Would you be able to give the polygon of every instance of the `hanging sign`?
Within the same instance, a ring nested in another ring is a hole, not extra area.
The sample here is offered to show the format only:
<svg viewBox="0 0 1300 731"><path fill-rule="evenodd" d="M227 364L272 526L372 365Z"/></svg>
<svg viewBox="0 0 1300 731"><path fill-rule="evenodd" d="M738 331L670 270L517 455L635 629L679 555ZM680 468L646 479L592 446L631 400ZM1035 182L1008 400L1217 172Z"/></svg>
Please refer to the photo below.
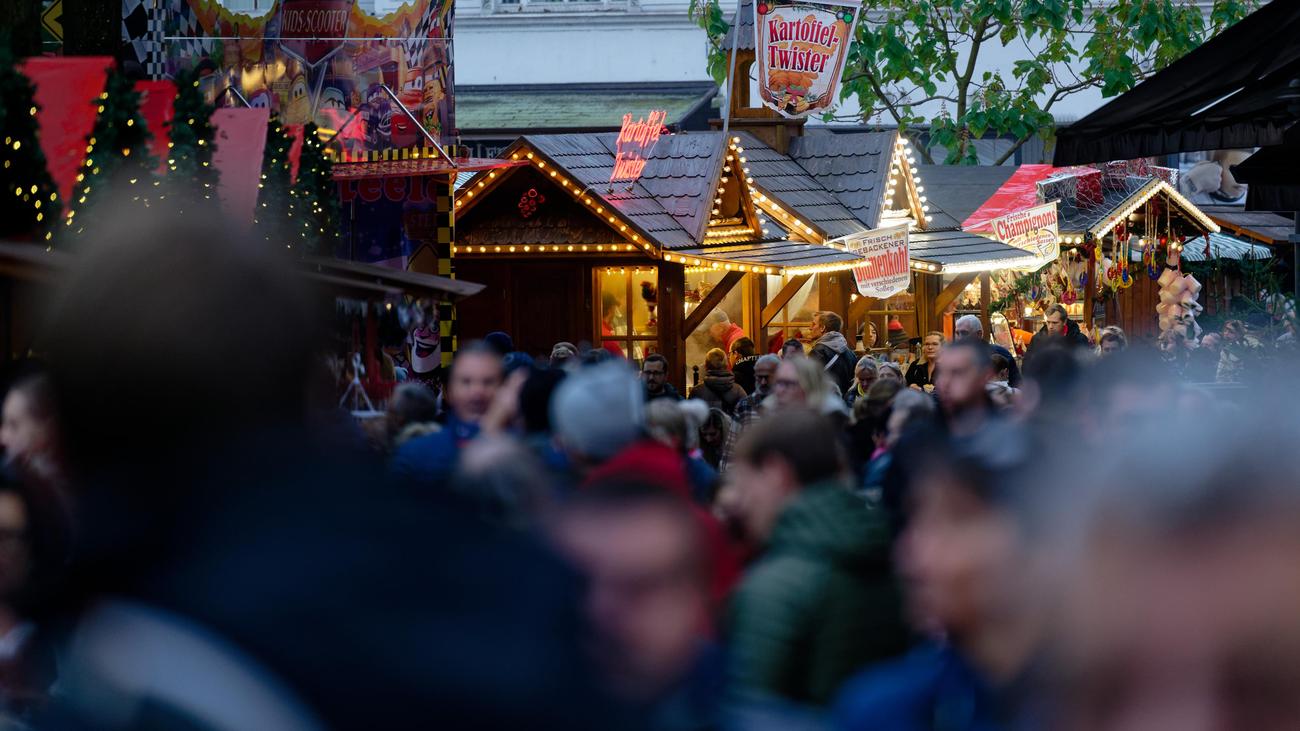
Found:
<svg viewBox="0 0 1300 731"><path fill-rule="evenodd" d="M655 110L649 113L648 117L633 121L631 114L625 114L616 144L616 160L609 182L628 182L637 180L641 175L654 148L663 131L667 112Z"/></svg>
<svg viewBox="0 0 1300 731"><path fill-rule="evenodd" d="M759 92L765 105L790 118L801 118L813 113L829 110L836 99L838 86L860 7L860 0L756 0L755 42Z"/></svg>
<svg viewBox="0 0 1300 731"><path fill-rule="evenodd" d="M1019 211L994 219L987 224L985 228L989 229L1003 242L1034 254L1044 260L1055 260L1060 253L1057 204L1055 200L1050 203Z"/></svg>
<svg viewBox="0 0 1300 731"><path fill-rule="evenodd" d="M861 296L882 299L904 292L910 284L910 271L909 226L903 225L870 231L844 240L847 250L863 258L863 262L852 268L858 291Z"/></svg>

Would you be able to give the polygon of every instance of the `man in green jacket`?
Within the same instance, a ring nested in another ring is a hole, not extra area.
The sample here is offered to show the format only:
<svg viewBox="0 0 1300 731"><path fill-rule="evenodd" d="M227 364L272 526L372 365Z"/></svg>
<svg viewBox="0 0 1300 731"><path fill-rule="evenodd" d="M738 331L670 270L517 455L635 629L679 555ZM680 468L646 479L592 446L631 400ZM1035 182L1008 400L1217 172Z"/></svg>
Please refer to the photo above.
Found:
<svg viewBox="0 0 1300 731"><path fill-rule="evenodd" d="M733 696L742 700L777 697L802 704L825 705L852 672L904 651L910 639L901 614L901 599L891 568L891 536L885 516L848 491L848 470L838 434L825 418L811 411L792 410L759 422L741 438L730 478L735 483L736 511L750 540L765 548L735 593L729 615L730 664L729 681Z"/></svg>

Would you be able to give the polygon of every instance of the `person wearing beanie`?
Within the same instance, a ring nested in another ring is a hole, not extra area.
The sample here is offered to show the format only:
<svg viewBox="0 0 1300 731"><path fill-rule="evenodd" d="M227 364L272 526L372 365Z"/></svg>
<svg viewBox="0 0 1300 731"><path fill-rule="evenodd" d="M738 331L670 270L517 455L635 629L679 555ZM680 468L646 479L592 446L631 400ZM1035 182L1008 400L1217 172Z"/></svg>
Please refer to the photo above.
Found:
<svg viewBox="0 0 1300 731"><path fill-rule="evenodd" d="M608 361L600 364L586 367L570 375L557 389L551 403L551 421L555 437L575 468L582 471L607 460L642 436L645 422L645 399L643 385L625 361Z"/></svg>
<svg viewBox="0 0 1300 731"><path fill-rule="evenodd" d="M512 337L507 333L503 331L494 331L486 335L483 342L489 347L496 351L498 355L504 358L513 353L515 349Z"/></svg>

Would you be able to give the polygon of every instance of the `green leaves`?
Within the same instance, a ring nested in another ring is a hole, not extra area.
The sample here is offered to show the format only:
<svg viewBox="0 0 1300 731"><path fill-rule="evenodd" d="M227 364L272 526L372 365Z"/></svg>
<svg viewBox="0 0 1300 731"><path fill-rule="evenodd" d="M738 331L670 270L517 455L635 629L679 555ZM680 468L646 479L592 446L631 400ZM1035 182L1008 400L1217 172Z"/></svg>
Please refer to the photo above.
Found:
<svg viewBox="0 0 1300 731"><path fill-rule="evenodd" d="M1215 0L1207 16L1196 4L1179 0L872 0L869 13L863 13L848 58L841 98L857 97L864 122L880 117L901 127L929 124L931 149L942 148L947 163L977 164L972 140L991 135L1016 139L1017 146L1034 134L1050 139L1054 130L1053 106L1074 94L1094 88L1109 96L1128 90L1146 76L1182 56L1256 7L1256 0ZM1011 50L998 52L996 67L984 45L994 43Z"/></svg>

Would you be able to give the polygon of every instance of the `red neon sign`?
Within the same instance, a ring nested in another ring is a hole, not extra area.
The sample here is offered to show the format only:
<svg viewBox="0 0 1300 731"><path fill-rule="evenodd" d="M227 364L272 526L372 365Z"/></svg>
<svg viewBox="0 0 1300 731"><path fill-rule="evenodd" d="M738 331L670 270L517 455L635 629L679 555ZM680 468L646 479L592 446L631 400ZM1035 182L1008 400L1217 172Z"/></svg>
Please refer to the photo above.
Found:
<svg viewBox="0 0 1300 731"><path fill-rule="evenodd" d="M616 143L616 159L610 182L633 181L639 178L655 145L664 130L663 124L666 119L666 111L651 111L647 118L633 121L631 113L624 115L621 129Z"/></svg>

